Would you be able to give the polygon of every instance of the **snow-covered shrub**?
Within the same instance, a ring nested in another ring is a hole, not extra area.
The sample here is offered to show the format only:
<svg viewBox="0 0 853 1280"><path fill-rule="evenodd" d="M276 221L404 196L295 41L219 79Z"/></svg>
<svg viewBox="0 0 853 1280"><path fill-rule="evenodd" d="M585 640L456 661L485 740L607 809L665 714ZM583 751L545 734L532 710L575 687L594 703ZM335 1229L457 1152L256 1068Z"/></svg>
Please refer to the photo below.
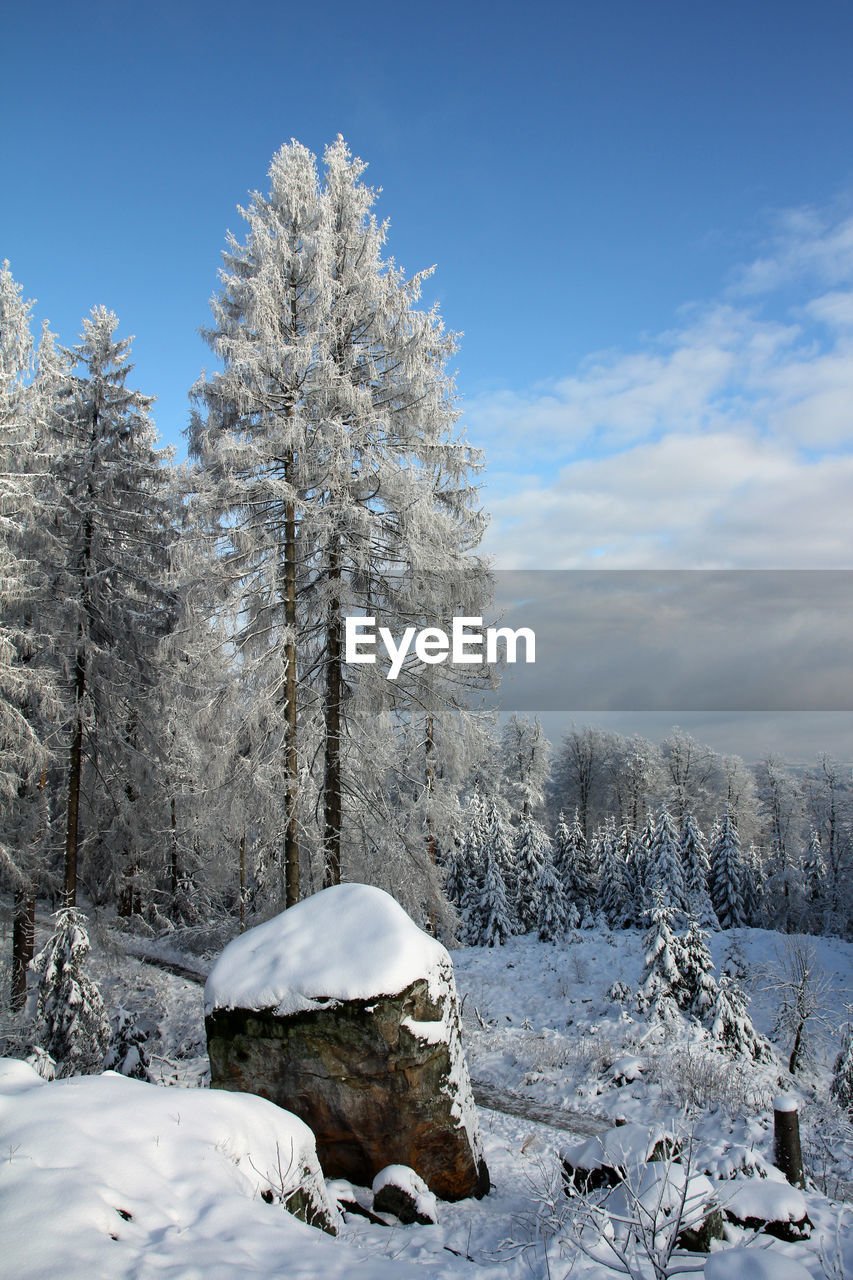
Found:
<svg viewBox="0 0 853 1280"><path fill-rule="evenodd" d="M652 1057L646 1078L660 1083L663 1096L677 1105L692 1111L703 1111L716 1106L730 1116L750 1115L769 1108L771 1100L769 1089L761 1084L751 1063L722 1056L701 1043L682 1045Z"/></svg>
<svg viewBox="0 0 853 1280"><path fill-rule="evenodd" d="M841 1047L834 1064L833 1075L831 1086L831 1095L840 1107L849 1113L853 1118L853 1025L848 1024L843 1035Z"/></svg>
<svg viewBox="0 0 853 1280"><path fill-rule="evenodd" d="M112 1038L103 1065L105 1069L113 1070L132 1078L150 1081L149 1060L145 1047L150 1032L145 1026L141 1025L137 1015L125 1008L119 1008L113 1022Z"/></svg>
<svg viewBox="0 0 853 1280"><path fill-rule="evenodd" d="M110 1036L110 1024L98 987L83 971L83 962L91 949L84 914L75 908L65 908L57 913L55 931L33 962L33 969L39 976L37 995L37 1024L41 1046L56 1062L59 1075L87 1074L101 1071Z"/></svg>
<svg viewBox="0 0 853 1280"><path fill-rule="evenodd" d="M767 1061L770 1057L769 1045L755 1030L747 1012L747 1000L736 980L725 973L720 979L715 1003L711 1015L711 1036L725 1052L734 1056L741 1056L757 1061Z"/></svg>

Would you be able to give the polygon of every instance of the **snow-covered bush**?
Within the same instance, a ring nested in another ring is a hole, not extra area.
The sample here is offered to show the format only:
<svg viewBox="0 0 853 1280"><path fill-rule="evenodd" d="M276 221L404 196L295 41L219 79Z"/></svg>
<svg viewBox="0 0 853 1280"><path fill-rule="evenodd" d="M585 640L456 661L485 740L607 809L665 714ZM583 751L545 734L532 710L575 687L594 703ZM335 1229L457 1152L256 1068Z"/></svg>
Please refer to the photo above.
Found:
<svg viewBox="0 0 853 1280"><path fill-rule="evenodd" d="M149 1032L145 1026L141 1025L137 1015L125 1008L120 1008L115 1015L111 1041L103 1065L105 1069L113 1070L132 1078L149 1081L151 1078L149 1070L150 1065L146 1047Z"/></svg>

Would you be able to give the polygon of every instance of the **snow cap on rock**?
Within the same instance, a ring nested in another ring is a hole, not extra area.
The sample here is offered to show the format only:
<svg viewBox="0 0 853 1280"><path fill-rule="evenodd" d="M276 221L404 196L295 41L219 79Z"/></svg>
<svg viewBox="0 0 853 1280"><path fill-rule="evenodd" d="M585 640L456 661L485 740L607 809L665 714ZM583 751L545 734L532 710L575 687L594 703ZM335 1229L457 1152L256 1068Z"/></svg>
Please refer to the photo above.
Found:
<svg viewBox="0 0 853 1280"><path fill-rule="evenodd" d="M446 948L415 925L403 909L387 892L365 884L349 883L331 887L305 899L270 920L237 937L225 948L210 974L205 989L205 1012L236 1008L274 1011L281 1016L321 1006L333 1001L366 999L380 995L395 995L420 978L438 991L452 969Z"/></svg>

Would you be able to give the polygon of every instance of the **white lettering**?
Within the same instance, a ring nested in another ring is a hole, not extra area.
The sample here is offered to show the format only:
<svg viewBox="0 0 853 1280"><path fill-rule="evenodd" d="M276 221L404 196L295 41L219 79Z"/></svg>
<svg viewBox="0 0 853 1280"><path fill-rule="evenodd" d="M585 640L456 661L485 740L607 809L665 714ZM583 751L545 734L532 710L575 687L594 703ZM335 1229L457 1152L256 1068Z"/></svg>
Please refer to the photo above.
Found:
<svg viewBox="0 0 853 1280"><path fill-rule="evenodd" d="M413 627L407 627L399 645L395 645L394 639L389 629L384 627L379 627L379 635L391 659L391 664L387 678L395 681L402 667L403 662L409 651L412 640L417 630Z"/></svg>
<svg viewBox="0 0 853 1280"><path fill-rule="evenodd" d="M435 664L443 662L447 656L449 648L449 642L447 634L439 628L426 628L418 633L415 644L415 651L418 658L426 664Z"/></svg>
<svg viewBox="0 0 853 1280"><path fill-rule="evenodd" d="M535 662L535 633L531 628L522 627L515 631L509 628L488 628L486 634L486 661L491 664L497 662L497 642L499 638L504 639L506 644L506 661L511 664L516 662L517 641L521 637L525 643L525 660L527 664Z"/></svg>
<svg viewBox="0 0 853 1280"><path fill-rule="evenodd" d="M373 664L377 661L375 653L359 653L359 645L375 645L376 640L375 635L364 634L367 627L375 624L375 617L345 617L345 662L350 663Z"/></svg>
<svg viewBox="0 0 853 1280"><path fill-rule="evenodd" d="M465 632L466 626L477 627L482 627L482 617L454 617L452 627L452 659L453 663L468 664L483 663L482 654L474 654L467 652L466 645L477 645L482 646L483 640L482 635L476 635Z"/></svg>

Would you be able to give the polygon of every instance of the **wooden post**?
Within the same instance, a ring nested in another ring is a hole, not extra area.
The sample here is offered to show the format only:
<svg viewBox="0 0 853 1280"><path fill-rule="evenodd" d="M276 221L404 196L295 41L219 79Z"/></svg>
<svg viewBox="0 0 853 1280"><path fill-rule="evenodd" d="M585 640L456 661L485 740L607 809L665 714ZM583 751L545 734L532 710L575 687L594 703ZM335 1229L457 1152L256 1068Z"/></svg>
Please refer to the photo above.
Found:
<svg viewBox="0 0 853 1280"><path fill-rule="evenodd" d="M806 1186L803 1171L799 1129L798 1106L796 1100L788 1096L781 1096L774 1099L774 1162L783 1173L790 1184L801 1187Z"/></svg>

